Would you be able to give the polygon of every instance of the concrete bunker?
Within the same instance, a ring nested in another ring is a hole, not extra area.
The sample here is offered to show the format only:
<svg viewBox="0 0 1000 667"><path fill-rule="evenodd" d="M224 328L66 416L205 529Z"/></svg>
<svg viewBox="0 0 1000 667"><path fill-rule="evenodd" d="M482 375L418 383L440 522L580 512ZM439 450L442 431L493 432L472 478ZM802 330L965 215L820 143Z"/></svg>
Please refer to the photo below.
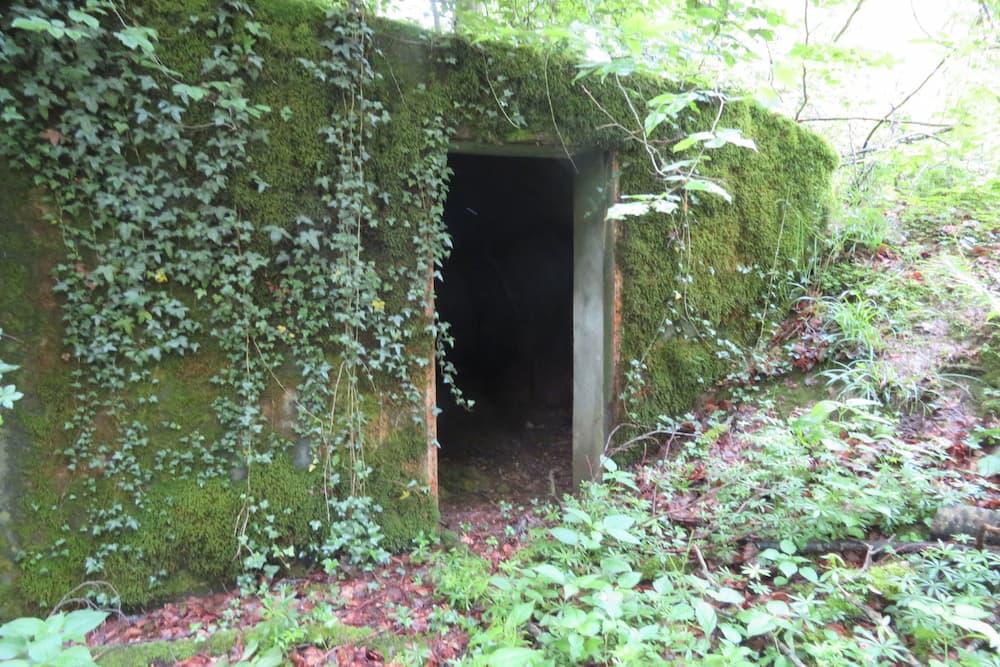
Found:
<svg viewBox="0 0 1000 667"><path fill-rule="evenodd" d="M0 612L47 609L81 581L98 575L114 585L128 609L233 580L243 567L233 526L250 496L273 507L246 524L251 536L280 531L280 543L308 554L334 525L326 500L371 497L387 549L403 548L438 525L437 476L435 388L432 350L427 309L416 309L442 248L424 243L437 223L443 153L530 159L568 173L558 199L572 224L571 334L552 334L563 360L551 388L521 380L530 398L571 400L569 439L574 483L595 475L614 408L643 425L687 410L706 385L729 368L709 341L661 331L680 282L693 276L684 297L692 312L737 345L756 341L761 298L776 304L771 282L740 267L768 266L780 277L806 259L823 229L837 157L819 137L747 101L702 104L686 122L685 128L732 127L757 142L757 152L728 147L713 152L704 174L725 186L733 202L704 196L691 210L690 236L679 254L678 218L657 212L613 226L604 217L618 190L634 195L662 190L643 146L616 120L630 126L636 105L668 83L636 77L633 86L596 78L581 83L573 61L494 43L470 44L378 20L369 41L349 50L352 63L363 48L373 76L364 82L364 97L387 111L350 152L331 146L329 132L359 98L337 77L320 77L308 66L341 67L346 35L366 35L354 11L327 15L328 3L260 1L253 13L272 38L256 42L259 59L240 59L241 90L251 103L283 111L247 116L238 136L269 138L246 143L247 157L215 172L236 136L231 125L200 126L222 108L216 94L189 100L173 84L144 89L146 77L125 77L122 90L82 117L64 95L52 107L40 106L22 76L33 79L51 47L70 59L99 50L111 71L135 55L124 44L59 40L25 30L11 32L19 44L45 38L12 60L4 83L23 119L7 125L0 163L0 246L19 261L2 263L0 358L23 368L10 378L26 396L4 418L7 437L24 432L25 448L7 451L20 488L0 501ZM210 2L143 3L144 20L158 32L157 53L190 84L204 80L203 61L253 41L234 13L234 30L188 30L218 19ZM353 466L343 443L338 375L323 381L323 364L346 356L341 321L364 321L366 352L389 355L394 369L408 374L398 387L384 365L374 382L359 382L358 407L346 427L365 421L363 454L370 471L361 490L347 482ZM292 393L325 417L322 432L341 465L295 468L290 460L304 429L276 409ZM356 219L338 212L364 198L364 299L329 298L341 285L341 232ZM137 94L158 105L187 108L182 119L162 119L177 138L161 147L116 125L146 113L134 105ZM65 160L84 145L73 139L83 118L99 135L121 138L123 152L99 149L96 160ZM253 450L255 473L233 483L229 461ZM96 534L79 528L113 508L115 529ZM676 129L664 123L649 138L670 155ZM338 170L357 155L365 156L363 184ZM503 93L524 123L497 112L499 77ZM132 378L124 389L97 376L96 369ZM640 374L642 391L617 399L631 375ZM73 389L82 372L95 393ZM124 191L135 180L143 204ZM99 574L87 564L109 553ZM140 232L156 222L157 241ZM374 336L388 322L393 339ZM67 141L37 141L55 131ZM74 284L72 299L55 287ZM53 199L35 182L51 182ZM421 398L411 380L428 389Z"/></svg>
<svg viewBox="0 0 1000 667"><path fill-rule="evenodd" d="M568 490L595 471L606 433L608 400L605 350L609 345L611 243L607 243L604 218L610 175L604 154L569 155L536 148L504 149L465 146L448 154L452 175L444 218L454 245L435 285L437 307L442 319L450 323L454 346L448 354L465 397L476 403L470 411L457 405L440 371L436 380L439 457L442 468L476 462L520 487L510 492L526 494ZM519 481L510 468L524 471Z"/></svg>

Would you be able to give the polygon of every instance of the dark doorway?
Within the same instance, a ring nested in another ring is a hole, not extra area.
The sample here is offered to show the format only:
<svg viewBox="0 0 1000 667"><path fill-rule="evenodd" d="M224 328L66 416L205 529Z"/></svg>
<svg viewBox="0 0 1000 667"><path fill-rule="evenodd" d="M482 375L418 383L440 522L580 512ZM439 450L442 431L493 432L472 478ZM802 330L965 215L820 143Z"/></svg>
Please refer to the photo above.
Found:
<svg viewBox="0 0 1000 667"><path fill-rule="evenodd" d="M444 216L454 246L436 284L437 307L455 342L447 357L457 370L458 384L475 405L470 412L456 405L449 389L438 376L438 439L441 445L439 471L443 501L474 494L488 497L524 498L568 490L572 483L574 170L569 160L451 154L448 162L453 172Z"/></svg>

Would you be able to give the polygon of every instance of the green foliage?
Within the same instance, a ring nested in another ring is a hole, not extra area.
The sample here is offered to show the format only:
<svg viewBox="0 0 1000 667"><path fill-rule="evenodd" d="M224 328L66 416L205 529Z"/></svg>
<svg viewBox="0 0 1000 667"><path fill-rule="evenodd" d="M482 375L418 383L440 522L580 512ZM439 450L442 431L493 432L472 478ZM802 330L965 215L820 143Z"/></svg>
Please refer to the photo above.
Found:
<svg viewBox="0 0 1000 667"><path fill-rule="evenodd" d="M843 428L859 440L883 421L867 404L823 402L788 425L790 436L766 428L753 434L752 466L736 466L731 476L719 477L714 471L728 465L710 455L699 461L685 458L630 474L611 468L605 483L587 486L580 498L567 498L553 526L534 530L529 544L490 581L482 626L472 632L464 665L667 664L723 665L786 664L789 659L806 664L852 664L936 660L956 649L969 660L985 659L996 634L988 620L997 610L997 556L990 552L943 547L861 569L845 565L834 555L818 561L799 553L798 543L855 534L864 522L879 524L887 531L927 514L922 495L932 492L932 453L913 450L909 463L877 437L867 441L890 466L912 466L925 472L898 483L871 458L847 456L835 450L832 461L805 461L788 451L788 437L820 450L835 445ZM767 548L738 568L712 558L743 540L769 537L781 546ZM699 492L701 513L694 530L671 521L669 508ZM919 486L917 493L887 491L886 486ZM697 464L696 487L683 484ZM773 471L742 480L773 464ZM690 556L701 565L684 566ZM872 459L870 469L857 463ZM729 492L744 483L744 491ZM772 594L780 586L787 594Z"/></svg>
<svg viewBox="0 0 1000 667"><path fill-rule="evenodd" d="M55 290L63 297L63 323L74 370L68 384L79 407L64 423L70 440L50 466L66 465L73 477L71 495L88 513L63 517L63 532L84 528L94 541L93 551L52 549L52 558L79 559L81 573L115 575L130 604L170 591L189 574L209 582L233 575L235 553L248 568L269 573L331 545L311 524L344 514L367 525L378 544L377 503L345 510L339 497L363 498L372 408L360 395L394 383L393 400L416 407L420 395L411 379L425 356L412 353L424 333L425 283L445 246L438 224L445 182L443 151L448 136L440 117L423 119L425 160L413 166L404 213L421 241L407 273L401 261L390 276L380 275L364 247L383 217L364 165L375 127L389 118L377 101L363 97L377 76L366 63L372 36L362 18L331 13L322 29L334 35L350 29L351 49L321 48L315 35L307 52L318 60L296 63L287 47L301 44L285 32L279 50L244 2L165 8L150 2L142 18L158 24L156 30L120 13L114 4L93 0L71 9L53 1L15 7L0 28L0 101L6 104L0 153L34 175L52 196L65 247ZM313 488L283 482L272 462L287 455L288 441L271 431L261 407L268 383L288 358L297 364L295 438L306 445L322 475L309 476ZM298 88L333 92L334 105L298 109L300 118L317 124L308 140L317 159L302 167L271 159L303 138L273 133L285 143L272 149L268 130L289 126L293 111L269 118L268 97ZM285 166L303 197L263 197L274 166ZM183 355L213 378L204 389L172 372ZM266 64L257 49L275 57L273 67L296 69L277 91L261 76ZM251 468L243 499L221 479ZM293 202L293 210L261 209L263 201ZM193 527L212 527L207 539L189 540ZM398 514L396 495L380 494ZM301 168L316 175L302 188ZM191 419L211 407L215 419ZM40 132L49 139L41 143L25 138ZM339 369L330 359L330 350L340 351ZM327 495L334 504L331 514L322 506ZM396 530L412 530L422 517ZM22 592L38 589L25 579ZM259 212L253 225L243 215Z"/></svg>
<svg viewBox="0 0 1000 667"><path fill-rule="evenodd" d="M934 462L942 455L930 449L896 439L893 424L873 410L872 402L850 400L846 402L822 401L803 414L787 422L767 421L749 436L752 445L738 461L705 465L705 482L713 490L713 533L703 537L725 551L734 541L749 534L775 540L789 538L800 544L816 540L831 540L843 536L861 537L874 527L888 534L926 519L943 499L953 497L942 481L951 475L938 470ZM663 489L688 489L692 483L685 480L701 453L697 448L668 466ZM850 459L850 467L840 463Z"/></svg>
<svg viewBox="0 0 1000 667"><path fill-rule="evenodd" d="M831 225L828 254L834 257L844 254L848 256L855 256L862 252L874 254L895 236L896 232L891 219L877 207L863 205L846 208Z"/></svg>
<svg viewBox="0 0 1000 667"><path fill-rule="evenodd" d="M96 666L88 648L77 644L85 642L86 634L102 623L109 614L89 609L83 609L68 613L58 612L44 620L36 618L18 618L0 626L0 662L9 667L26 667L30 665L44 665L54 667L81 667Z"/></svg>
<svg viewBox="0 0 1000 667"><path fill-rule="evenodd" d="M874 359L884 348L882 328L888 314L871 298L866 295L851 291L824 300L820 315L828 319L836 328L831 340L831 352L837 355L844 355L851 359Z"/></svg>
<svg viewBox="0 0 1000 667"><path fill-rule="evenodd" d="M489 586L490 572L490 563L462 547L445 552L435 551L430 561L434 578L435 594L445 599L451 607L466 612L479 605L484 601Z"/></svg>

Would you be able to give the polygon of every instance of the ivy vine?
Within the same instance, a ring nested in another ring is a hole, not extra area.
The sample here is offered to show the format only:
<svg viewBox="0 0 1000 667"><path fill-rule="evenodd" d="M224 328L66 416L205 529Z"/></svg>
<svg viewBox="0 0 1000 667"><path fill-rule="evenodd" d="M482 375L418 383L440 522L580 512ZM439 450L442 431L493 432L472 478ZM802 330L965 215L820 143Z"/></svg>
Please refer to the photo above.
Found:
<svg viewBox="0 0 1000 667"><path fill-rule="evenodd" d="M0 157L30 171L52 201L47 213L62 235L66 258L55 269L77 404L66 427L71 443L62 453L68 469L82 481L88 497L86 517L62 530L88 533L96 546L85 562L88 576L100 575L110 554L133 548L120 536L139 529L139 512L155 479L171 475L206 481L233 475L244 479L243 508L236 522L245 572L272 575L290 558L309 556L284 542L255 486L255 467L288 450L291 444L267 429L260 403L269 382L281 382L274 371L291 358L299 370L296 398L296 454L323 471L322 491L327 501L326 528L318 524L312 554L383 557L373 516L380 510L366 495L371 405L376 384L392 382L390 400L413 406L413 419L420 421L429 344L446 330L435 318L428 285L448 248L442 217L448 175L446 157L450 130L441 117L424 119L425 152L405 177L404 197L420 204L414 220L384 220L380 205L386 198L370 175L370 143L391 116L370 93L378 76L370 64L372 34L363 11L331 11L326 22L325 58L298 64L325 84L337 104L322 133L333 158L315 165L314 185L325 206L324 214L258 229L234 207L227 190L240 178L264 192L268 186L253 169L253 146L268 139L255 122L272 110L251 100L251 88L267 68L256 47L269 37L247 1L227 0L189 28L204 31L214 43L196 82L186 80L157 57L157 33L115 0L43 1L13 5L0 16ZM225 356L225 364L211 380L219 389L212 406L223 434L214 440L170 422L154 426L177 432L177 447L147 456L150 425L131 415L133 408L158 402L157 362L197 352L207 339ZM387 272L377 270L365 246L367 232L381 223L408 227L416 250L412 264ZM30 556L36 560L60 554L59 544Z"/></svg>

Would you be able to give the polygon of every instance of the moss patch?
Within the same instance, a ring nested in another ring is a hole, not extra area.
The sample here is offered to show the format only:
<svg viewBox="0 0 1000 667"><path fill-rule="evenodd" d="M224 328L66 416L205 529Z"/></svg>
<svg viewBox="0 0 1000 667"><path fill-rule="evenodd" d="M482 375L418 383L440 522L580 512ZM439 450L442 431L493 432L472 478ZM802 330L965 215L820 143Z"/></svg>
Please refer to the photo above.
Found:
<svg viewBox="0 0 1000 667"><path fill-rule="evenodd" d="M93 649L92 653L101 667L132 667L136 665L172 664L200 655L222 656L235 646L236 641L241 635L240 631L229 630L216 633L210 637L202 639L183 639L168 641L147 642L125 645L102 647Z"/></svg>

